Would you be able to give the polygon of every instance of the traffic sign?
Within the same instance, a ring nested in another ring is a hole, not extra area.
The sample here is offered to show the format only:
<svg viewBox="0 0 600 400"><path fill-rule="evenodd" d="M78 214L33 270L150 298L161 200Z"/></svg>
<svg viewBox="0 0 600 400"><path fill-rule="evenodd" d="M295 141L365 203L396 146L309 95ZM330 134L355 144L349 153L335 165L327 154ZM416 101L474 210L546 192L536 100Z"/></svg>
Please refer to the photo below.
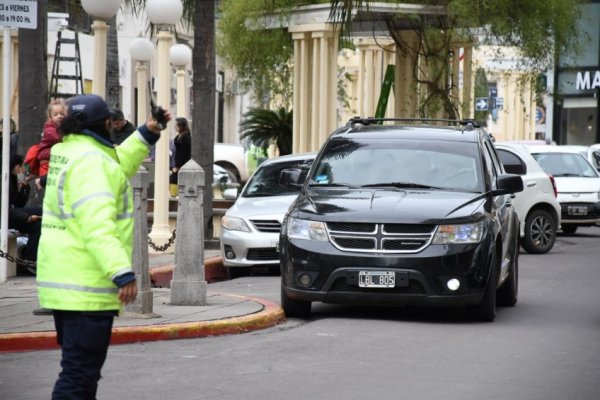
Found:
<svg viewBox="0 0 600 400"><path fill-rule="evenodd" d="M478 97L480 98L476 98L475 105L475 111L487 111L488 109L488 98L486 97Z"/></svg>
<svg viewBox="0 0 600 400"><path fill-rule="evenodd" d="M496 100L496 108L499 110L503 110L504 104L504 98L502 97L497 97Z"/></svg>
<svg viewBox="0 0 600 400"><path fill-rule="evenodd" d="M38 0L0 0L0 26L15 28L37 29L37 12Z"/></svg>

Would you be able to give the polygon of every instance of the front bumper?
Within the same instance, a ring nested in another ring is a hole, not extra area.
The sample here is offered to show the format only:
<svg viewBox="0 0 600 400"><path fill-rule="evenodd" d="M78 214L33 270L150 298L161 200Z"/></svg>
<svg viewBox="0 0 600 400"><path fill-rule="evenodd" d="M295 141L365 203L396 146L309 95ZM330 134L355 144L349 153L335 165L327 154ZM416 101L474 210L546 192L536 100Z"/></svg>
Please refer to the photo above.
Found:
<svg viewBox="0 0 600 400"><path fill-rule="evenodd" d="M268 265L279 264L279 253L278 249L279 233L251 232L232 231L223 229L221 237L221 254L223 258L223 265L226 267L249 267L257 265Z"/></svg>
<svg viewBox="0 0 600 400"><path fill-rule="evenodd" d="M483 297L484 287L489 275L490 239L477 244L461 245L430 245L419 253L408 254L390 253L386 254L347 252L340 251L328 242L321 242L284 238L281 247L282 288L288 297L298 300L337 303L401 305L436 305L453 306L479 304ZM394 271L397 285L392 288L363 288L358 285L358 271ZM460 283L459 289L454 291L448 289L447 282L451 279L457 279ZM308 274L311 284L306 284ZM305 284L300 283L303 277Z"/></svg>

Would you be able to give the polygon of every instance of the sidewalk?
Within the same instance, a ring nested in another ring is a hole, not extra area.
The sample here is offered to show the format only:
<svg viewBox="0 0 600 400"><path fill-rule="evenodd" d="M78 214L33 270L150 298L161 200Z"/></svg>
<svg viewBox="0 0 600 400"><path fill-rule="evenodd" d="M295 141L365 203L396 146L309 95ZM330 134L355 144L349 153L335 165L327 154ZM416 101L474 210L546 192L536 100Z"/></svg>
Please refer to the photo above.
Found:
<svg viewBox="0 0 600 400"><path fill-rule="evenodd" d="M115 319L111 344L131 343L148 341L193 338L245 332L270 327L282 322L285 318L283 311L278 305L268 300L211 291L208 284L207 306L170 306L170 288L153 288L153 315L130 314L126 313ZM34 277L12 277L5 283L0 283L0 352L57 349L52 315L33 315L32 310L39 308ZM151 276L157 275L155 271L160 271L159 277L164 281L168 280L173 267L173 254L150 255L150 266ZM223 269L218 250L205 250L205 262L208 282L209 269Z"/></svg>

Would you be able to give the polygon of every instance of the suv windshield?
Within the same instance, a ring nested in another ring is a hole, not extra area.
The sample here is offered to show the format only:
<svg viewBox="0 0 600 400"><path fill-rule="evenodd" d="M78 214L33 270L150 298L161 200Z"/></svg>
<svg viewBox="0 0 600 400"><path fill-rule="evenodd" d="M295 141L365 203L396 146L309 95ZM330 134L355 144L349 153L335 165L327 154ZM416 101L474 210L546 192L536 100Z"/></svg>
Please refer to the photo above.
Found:
<svg viewBox="0 0 600 400"><path fill-rule="evenodd" d="M295 187L281 185L279 181L282 170L295 167L299 168L304 165L309 166L313 159L307 159L305 160L294 160L261 165L254 175L250 179L242 195L244 197L275 196L298 194L301 186Z"/></svg>
<svg viewBox="0 0 600 400"><path fill-rule="evenodd" d="M337 186L356 187L387 187L437 189L479 192L483 190L479 158L476 143L469 142L399 139L342 139L330 141L311 177L310 186L315 187Z"/></svg>
<svg viewBox="0 0 600 400"><path fill-rule="evenodd" d="M533 156L545 172L554 176L555 177L598 177L598 173L581 154L571 153L556 153L534 153Z"/></svg>

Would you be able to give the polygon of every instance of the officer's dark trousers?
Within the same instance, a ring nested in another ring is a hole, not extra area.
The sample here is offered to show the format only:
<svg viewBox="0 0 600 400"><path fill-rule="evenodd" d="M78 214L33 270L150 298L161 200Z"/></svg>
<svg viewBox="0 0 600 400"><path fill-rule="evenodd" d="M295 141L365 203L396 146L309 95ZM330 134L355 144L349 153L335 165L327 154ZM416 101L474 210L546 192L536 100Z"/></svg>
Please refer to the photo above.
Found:
<svg viewBox="0 0 600 400"><path fill-rule="evenodd" d="M105 361L110 340L113 321L116 312L86 312L54 310L53 314L57 333L57 340L62 349L61 371L52 394L52 399L66 399L91 400L96 399L96 394L98 382L101 377L101 369Z"/></svg>

